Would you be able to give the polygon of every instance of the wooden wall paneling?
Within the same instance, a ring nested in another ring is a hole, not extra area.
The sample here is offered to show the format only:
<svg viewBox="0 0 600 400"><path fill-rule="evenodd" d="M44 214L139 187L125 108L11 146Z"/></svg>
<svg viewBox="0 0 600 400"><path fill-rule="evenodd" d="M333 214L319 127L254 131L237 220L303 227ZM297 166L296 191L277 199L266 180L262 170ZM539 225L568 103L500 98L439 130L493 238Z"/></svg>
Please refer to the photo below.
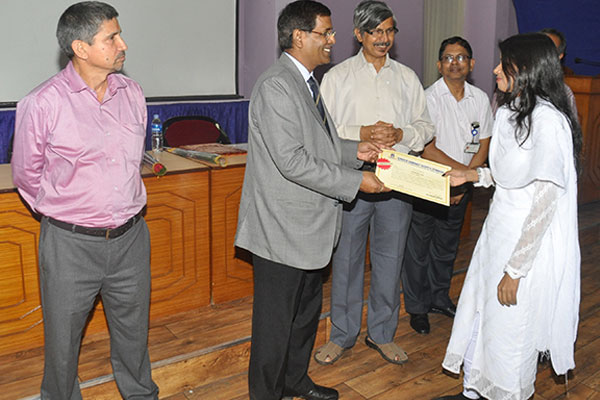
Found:
<svg viewBox="0 0 600 400"><path fill-rule="evenodd" d="M234 239L237 226L238 211L245 169L245 166L232 166L225 168L215 168L211 170L211 239L212 264L213 268L212 275L212 303L216 304L252 295L253 291L253 276L250 253L234 247Z"/></svg>
<svg viewBox="0 0 600 400"><path fill-rule="evenodd" d="M0 356L43 345L43 320L40 302L38 272L38 248L39 224L23 204L16 192L0 193Z"/></svg>
<svg viewBox="0 0 600 400"><path fill-rule="evenodd" d="M566 76L565 81L571 88L575 95L579 119L583 133L583 149L582 153L583 167L583 173L579 180L579 191L578 195L580 203L585 203L600 200L600 77L572 76Z"/></svg>
<svg viewBox="0 0 600 400"><path fill-rule="evenodd" d="M209 171L171 175L159 179L146 177L145 182L148 193L148 207L146 219L151 233L152 243L151 261L152 269L152 286L151 319L193 309L210 304L210 266L209 183Z"/></svg>
<svg viewBox="0 0 600 400"><path fill-rule="evenodd" d="M210 205L209 170L168 175L159 179L152 177L144 179L148 194L147 213L145 217L151 236L151 253L152 287L150 320L210 305ZM0 355L43 346L43 321L40 303L37 253L38 249L39 223L31 214L14 191L9 191L0 195ZM107 331L107 327L101 300L91 313L85 334Z"/></svg>
<svg viewBox="0 0 600 400"><path fill-rule="evenodd" d="M160 178L152 177L144 178L148 198L145 219L151 235L151 266L152 286L150 312L150 324L155 319L210 304L210 267L209 230L209 171L167 175ZM108 330L101 301L98 301L85 332L90 334Z"/></svg>

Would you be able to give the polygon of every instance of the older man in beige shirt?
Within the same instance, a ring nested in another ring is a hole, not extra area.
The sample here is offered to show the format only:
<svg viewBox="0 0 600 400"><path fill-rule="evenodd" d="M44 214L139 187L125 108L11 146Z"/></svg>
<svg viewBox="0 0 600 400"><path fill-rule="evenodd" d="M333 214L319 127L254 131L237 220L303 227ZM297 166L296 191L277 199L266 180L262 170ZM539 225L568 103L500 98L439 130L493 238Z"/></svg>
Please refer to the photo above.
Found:
<svg viewBox="0 0 600 400"><path fill-rule="evenodd" d="M365 344L379 352L386 361L397 364L405 363L408 358L403 349L393 342L398 320L400 304L400 275L405 243L411 218L412 206L408 197L397 192L379 194L359 194L355 200L344 207L341 238L333 256L331 315L332 326L330 341L315 353L315 360L322 364L332 364L349 348L353 346L360 332L363 300L364 269L367 235L370 229L370 249L371 281L368 304L368 333ZM356 8L354 14L354 34L363 47L357 54L334 67L325 75L321 87L321 93L341 138L356 140L370 140L405 153L422 151L425 144L432 139L434 130L427 111L423 88L416 74L409 68L391 59L387 53L392 47L397 29L393 13L387 5L380 1L363 1Z"/></svg>

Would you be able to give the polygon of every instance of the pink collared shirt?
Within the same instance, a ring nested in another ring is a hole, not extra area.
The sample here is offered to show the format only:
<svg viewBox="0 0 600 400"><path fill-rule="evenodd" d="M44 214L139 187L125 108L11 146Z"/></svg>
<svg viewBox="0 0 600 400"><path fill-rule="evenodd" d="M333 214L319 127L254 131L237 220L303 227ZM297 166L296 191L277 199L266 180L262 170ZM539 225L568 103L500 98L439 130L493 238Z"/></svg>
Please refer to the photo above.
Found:
<svg viewBox="0 0 600 400"><path fill-rule="evenodd" d="M108 85L103 101L99 102L94 91L88 87L70 62L65 69L36 88L17 104L13 154L11 164L14 183L25 200L36 212L66 222L89 227L117 227L139 212L146 203L146 192L140 173L140 166L145 144L147 113L146 103L140 86L132 80L120 74L108 75Z"/></svg>

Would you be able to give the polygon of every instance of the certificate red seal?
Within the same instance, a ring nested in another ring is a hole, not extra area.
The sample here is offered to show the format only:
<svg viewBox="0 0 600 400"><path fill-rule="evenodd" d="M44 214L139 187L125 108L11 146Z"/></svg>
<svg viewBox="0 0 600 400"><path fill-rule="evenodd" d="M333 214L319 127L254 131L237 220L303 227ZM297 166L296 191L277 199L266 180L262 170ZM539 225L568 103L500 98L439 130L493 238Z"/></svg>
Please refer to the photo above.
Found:
<svg viewBox="0 0 600 400"><path fill-rule="evenodd" d="M389 160L385 158L381 158L377 160L377 166L381 169L386 170L390 168L391 168L391 164Z"/></svg>

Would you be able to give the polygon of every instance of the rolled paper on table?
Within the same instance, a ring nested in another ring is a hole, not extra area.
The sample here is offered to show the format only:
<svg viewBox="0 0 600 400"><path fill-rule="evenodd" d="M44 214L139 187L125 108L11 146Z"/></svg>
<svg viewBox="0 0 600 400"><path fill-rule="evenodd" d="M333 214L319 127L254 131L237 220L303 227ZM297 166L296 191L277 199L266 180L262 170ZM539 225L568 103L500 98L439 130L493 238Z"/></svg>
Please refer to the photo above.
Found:
<svg viewBox="0 0 600 400"><path fill-rule="evenodd" d="M167 172L167 168L154 157L150 154L146 153L144 153L143 162L150 167L152 171L157 177L164 176Z"/></svg>
<svg viewBox="0 0 600 400"><path fill-rule="evenodd" d="M166 147L165 150L171 153L184 157L205 162L212 163L221 167L225 167L227 164L227 160L222 156L217 154L198 151L188 150L183 149L179 148L170 147Z"/></svg>

